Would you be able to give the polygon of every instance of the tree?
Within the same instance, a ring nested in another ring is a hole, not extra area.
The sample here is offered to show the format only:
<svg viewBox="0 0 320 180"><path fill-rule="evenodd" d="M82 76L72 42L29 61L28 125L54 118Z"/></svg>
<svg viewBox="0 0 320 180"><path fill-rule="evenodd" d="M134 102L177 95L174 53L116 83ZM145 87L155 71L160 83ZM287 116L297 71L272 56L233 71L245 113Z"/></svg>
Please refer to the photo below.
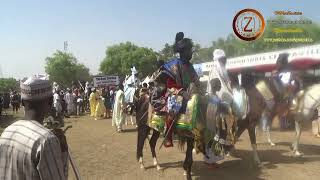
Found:
<svg viewBox="0 0 320 180"><path fill-rule="evenodd" d="M167 43L163 46L165 47L161 50L160 49L159 55L159 59L166 61L167 61L174 58L175 56L174 57L173 45L171 45Z"/></svg>
<svg viewBox="0 0 320 180"><path fill-rule="evenodd" d="M84 81L88 81L90 78L89 69L84 65L79 63L75 57L70 53L68 53L57 50L53 55L52 57L47 57L46 60L45 72L49 75L50 80L56 82L61 85L66 86L71 86L72 81L76 82L79 80Z"/></svg>
<svg viewBox="0 0 320 180"><path fill-rule="evenodd" d="M16 79L12 78L0 78L0 92L7 92L11 89L13 90L17 90L19 87L19 83Z"/></svg>
<svg viewBox="0 0 320 180"><path fill-rule="evenodd" d="M106 51L106 56L103 60L100 65L100 71L104 74L114 74L123 76L131 73L131 66L135 66L140 76L144 77L153 73L156 69L157 53L152 50L152 49L144 47L140 47L130 42L125 42L127 43L122 43L108 47Z"/></svg>

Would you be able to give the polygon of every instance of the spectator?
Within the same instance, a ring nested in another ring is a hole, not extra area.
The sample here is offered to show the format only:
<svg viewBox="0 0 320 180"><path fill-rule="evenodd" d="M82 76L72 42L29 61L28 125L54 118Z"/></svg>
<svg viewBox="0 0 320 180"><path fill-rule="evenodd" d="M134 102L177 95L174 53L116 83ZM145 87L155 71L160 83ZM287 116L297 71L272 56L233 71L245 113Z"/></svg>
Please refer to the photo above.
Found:
<svg viewBox="0 0 320 180"><path fill-rule="evenodd" d="M105 92L103 94L104 100L104 104L106 109L106 113L105 117L108 119L111 118L111 110L112 108L111 97L110 93L111 95L109 88L106 88Z"/></svg>
<svg viewBox="0 0 320 180"><path fill-rule="evenodd" d="M52 103L52 91L51 86L48 80L44 80L39 77L31 77L21 84L23 103L25 107L25 120L20 120L7 127L1 135L0 140L0 179L10 179L55 180L65 180L67 178L64 172L61 147L59 140L53 133L42 125L44 118L49 112L50 107Z"/></svg>
<svg viewBox="0 0 320 180"><path fill-rule="evenodd" d="M20 99L19 99L20 97L15 90L14 92L13 90L13 93L11 97L11 105L13 109L13 113L18 113L19 108L20 104Z"/></svg>
<svg viewBox="0 0 320 180"><path fill-rule="evenodd" d="M67 105L67 112L68 116L72 115L74 112L74 107L75 97L71 90L68 87L67 92L65 96L65 101Z"/></svg>
<svg viewBox="0 0 320 180"><path fill-rule="evenodd" d="M76 110L77 116L80 116L84 111L83 107L83 103L84 101L82 96L80 92L79 92L77 96L76 97Z"/></svg>
<svg viewBox="0 0 320 180"><path fill-rule="evenodd" d="M60 96L60 91L59 89L55 89L54 91L53 98L53 107L55 108L57 115L62 113L62 102Z"/></svg>
<svg viewBox="0 0 320 180"><path fill-rule="evenodd" d="M91 113L90 115L91 117L95 117L95 113L97 105L98 95L98 93L97 93L95 88L92 88L91 91L90 98L89 96L90 109Z"/></svg>
<svg viewBox="0 0 320 180"><path fill-rule="evenodd" d="M110 97L111 107L112 112L113 111L115 96L115 88L113 88L115 87L111 88L110 93Z"/></svg>
<svg viewBox="0 0 320 180"><path fill-rule="evenodd" d="M100 91L97 91L97 103L95 113L95 120L97 120L97 119L102 117L105 113L105 108L104 103L102 97L102 91L98 90Z"/></svg>

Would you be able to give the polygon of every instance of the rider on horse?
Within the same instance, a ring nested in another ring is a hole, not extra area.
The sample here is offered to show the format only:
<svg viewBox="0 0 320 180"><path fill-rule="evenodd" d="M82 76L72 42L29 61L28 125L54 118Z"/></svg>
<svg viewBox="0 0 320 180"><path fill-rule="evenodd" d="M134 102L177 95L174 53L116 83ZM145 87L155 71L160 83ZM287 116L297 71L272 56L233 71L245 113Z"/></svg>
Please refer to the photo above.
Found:
<svg viewBox="0 0 320 180"><path fill-rule="evenodd" d="M193 45L192 40L188 38L184 38L184 34L180 31L176 36L174 47L174 52L179 53L180 57L167 62L161 66L154 80L155 84L155 94L154 92L151 99L151 103L154 108L156 114L163 114L166 118L166 130L167 138L165 143L165 147L173 147L172 139L173 129L171 128L178 115L185 112L187 103L189 99L189 95L187 91L190 83L194 83L198 86L200 86L199 78L190 61L192 57L193 51L192 52ZM174 98L178 96L178 99Z"/></svg>
<svg viewBox="0 0 320 180"><path fill-rule="evenodd" d="M279 56L276 62L276 70L273 72L274 84L278 93L278 95L274 97L276 102L285 102L288 106L292 105L292 109L297 109L296 105L298 100L297 98L301 96L298 92L302 89L302 82L299 78L294 72L293 74L293 70L288 62L289 53L283 53L278 55Z"/></svg>

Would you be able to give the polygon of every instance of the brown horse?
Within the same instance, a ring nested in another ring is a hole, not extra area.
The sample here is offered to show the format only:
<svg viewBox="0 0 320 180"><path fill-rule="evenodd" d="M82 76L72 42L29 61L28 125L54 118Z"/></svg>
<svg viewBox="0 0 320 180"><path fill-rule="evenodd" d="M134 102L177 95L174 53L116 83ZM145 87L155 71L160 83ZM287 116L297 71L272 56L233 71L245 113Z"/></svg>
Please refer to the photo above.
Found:
<svg viewBox="0 0 320 180"><path fill-rule="evenodd" d="M204 136L205 118L203 112L206 112L206 104L198 94L198 90L191 84L189 89L190 89L189 93L197 96L199 101L198 107L200 108L200 115L196 121L197 127L191 130L174 128L174 133L179 136L179 147L183 147L185 143L187 144L186 155L183 165L184 173L189 180L191 177L191 170L193 159L192 152L196 143L196 149L204 154L205 150ZM152 108L149 102L149 95L145 94L139 97L139 99L136 104L138 131L137 154L137 159L140 165L140 168L144 169L143 157L143 153L142 153L145 140L146 138L147 140L150 130L153 130L153 134L149 140L149 143L153 158L154 166L156 166L157 170L162 170L157 160L156 153L155 149L157 141L159 137L160 133L156 128L149 126L148 121L148 116L150 119L152 112Z"/></svg>
<svg viewBox="0 0 320 180"><path fill-rule="evenodd" d="M264 98L255 86L254 79L253 75L249 74L244 74L242 77L242 85L245 90L247 95L248 95L249 107L249 111L247 115L244 119L238 119L237 121L237 125L238 127L235 134L237 140L245 130L249 130L248 131L253 152L253 156L254 160L257 164L260 164L260 160L257 151L256 138L255 129L266 107L266 103Z"/></svg>

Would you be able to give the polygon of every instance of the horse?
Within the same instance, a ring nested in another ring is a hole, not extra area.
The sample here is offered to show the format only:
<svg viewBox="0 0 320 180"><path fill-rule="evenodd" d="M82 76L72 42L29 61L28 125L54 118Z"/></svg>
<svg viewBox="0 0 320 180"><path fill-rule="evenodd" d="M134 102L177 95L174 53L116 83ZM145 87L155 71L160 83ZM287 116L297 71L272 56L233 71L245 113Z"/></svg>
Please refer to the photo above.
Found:
<svg viewBox="0 0 320 180"><path fill-rule="evenodd" d="M199 94L199 88L197 88L191 83L188 91L190 95L191 93L191 98L188 102L188 108L191 107L191 109L187 109L187 112L192 112L192 115L187 113L185 114L180 114L179 118L175 124L174 132L179 138L179 146L182 151L183 148L186 142L187 146L185 159L183 164L184 174L189 180L191 177L191 169L193 162L193 157L192 153L195 148L197 152L201 152L205 156L207 156L205 151L208 140L205 136L207 123L206 120L206 114L207 106L208 102L206 97ZM153 108L150 103L149 104L150 99L149 95L145 95L139 98L137 105L137 116L138 130L137 153L137 159L140 165L140 169L145 169L143 158L143 149L144 143L149 134L150 130L153 130L153 134L149 140L149 143L153 159L154 166L159 170L162 169L158 163L155 149L157 141L160 135L160 131L162 130L161 125L164 126L164 121L161 116L153 113ZM159 123L157 125L151 124L155 121ZM191 129L187 122L193 124ZM234 116L230 116L231 119Z"/></svg>
<svg viewBox="0 0 320 180"><path fill-rule="evenodd" d="M282 116L286 115L290 119L294 120L295 124L295 139L292 145L293 152L294 156L299 157L304 156L299 150L299 145L301 133L301 127L303 122L312 120L314 118L317 107L320 105L320 84L316 84L307 88L306 90L302 90L296 94L297 102L296 109L292 110L288 102L275 101L277 94L275 87L274 81L272 78L255 83L252 75L248 73L243 76L244 86L245 90L249 97L250 111L246 119L238 121L239 128L236 134L236 138L240 137L241 134L247 127L251 143L253 149L254 159L257 164L260 164L260 160L257 151L256 144L256 140L254 128L258 122L261 117L261 114L266 110L268 111L267 116L271 119L276 116ZM245 123L242 126L241 123Z"/></svg>
<svg viewBox="0 0 320 180"><path fill-rule="evenodd" d="M290 111L288 117L295 121L295 131L296 131L295 135L295 139L292 145L292 148L294 155L299 157L303 156L303 153L299 151L299 147L301 132L301 127L304 122L309 121L315 119L317 115L316 111L317 109L320 105L320 84L315 84L301 91L298 98L297 106L298 106L296 111Z"/></svg>

